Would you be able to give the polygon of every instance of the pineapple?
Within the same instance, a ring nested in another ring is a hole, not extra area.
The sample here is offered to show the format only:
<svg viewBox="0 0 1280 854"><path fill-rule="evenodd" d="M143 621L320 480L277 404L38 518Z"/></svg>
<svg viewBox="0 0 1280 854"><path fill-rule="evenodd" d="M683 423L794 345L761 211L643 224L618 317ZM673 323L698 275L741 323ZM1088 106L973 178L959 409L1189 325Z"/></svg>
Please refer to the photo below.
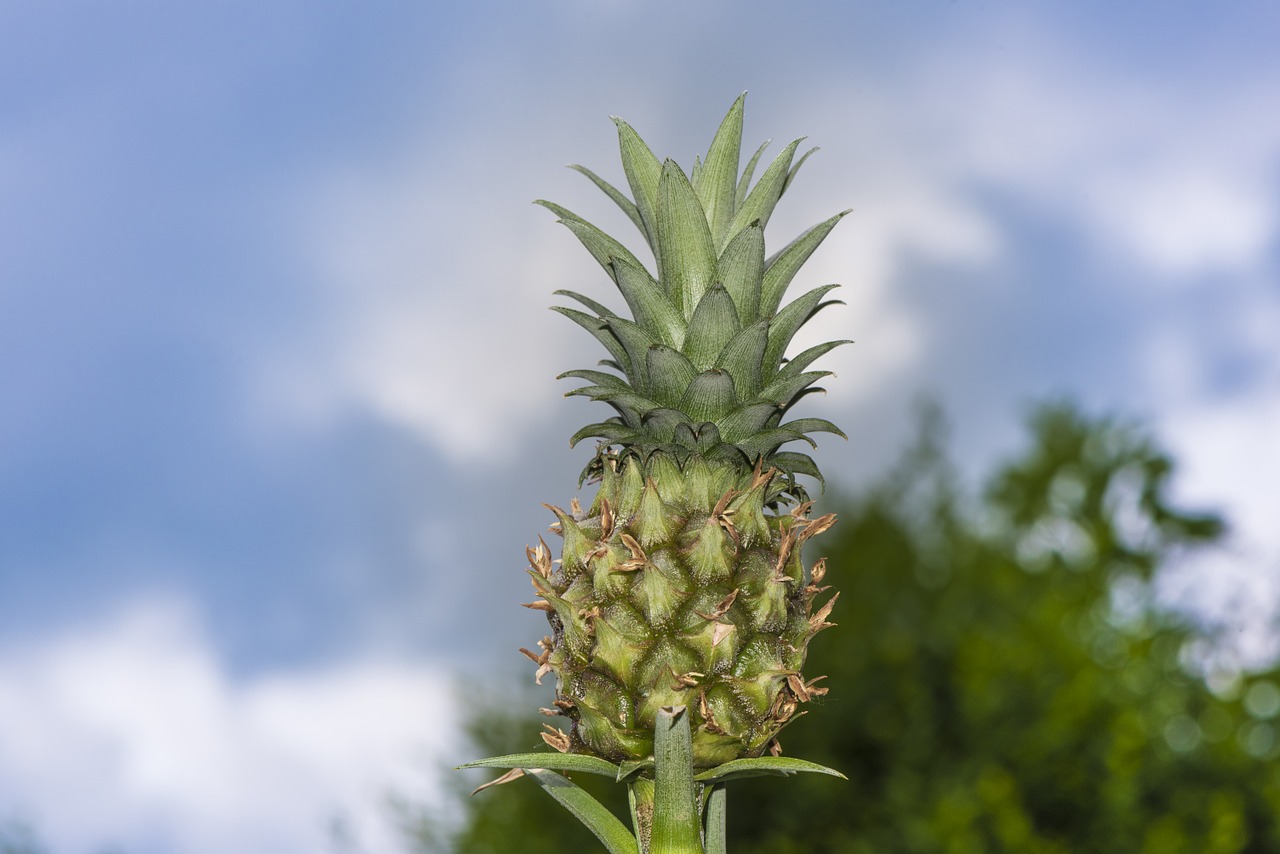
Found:
<svg viewBox="0 0 1280 854"><path fill-rule="evenodd" d="M799 475L822 479L810 456L780 448L820 431L844 434L826 419L783 417L827 372L806 369L843 340L816 345L788 359L783 356L796 331L822 307L833 284L817 288L781 307L785 291L800 267L844 214L836 214L766 259L763 232L771 213L809 153L796 159L800 139L787 146L751 185L762 145L739 176L744 99L740 97L723 120L706 155L687 176L673 160L659 161L628 123L615 119L631 198L586 168L575 166L611 198L640 230L654 256L653 272L617 241L574 213L544 201L603 267L630 309L630 318L572 291L557 291L588 309L555 308L596 337L609 353L603 370L571 370L562 375L588 384L569 393L608 403L617 415L579 430L570 441L601 440L580 481L600 484L587 511L574 499L568 510L548 505L564 543L558 564L543 539L527 553L537 600L525 606L546 612L551 628L537 652L521 650L537 664L537 680L554 673L557 697L548 714L568 718L568 730L548 726L543 739L562 752L593 755L617 763L652 757L658 710L684 706L690 715L694 767L710 768L735 759L779 752L777 733L798 714L800 705L827 690L801 673L810 639L826 627L835 596L816 606L823 584L823 561L806 568L801 557L803 543L832 525L834 515L815 516Z"/></svg>

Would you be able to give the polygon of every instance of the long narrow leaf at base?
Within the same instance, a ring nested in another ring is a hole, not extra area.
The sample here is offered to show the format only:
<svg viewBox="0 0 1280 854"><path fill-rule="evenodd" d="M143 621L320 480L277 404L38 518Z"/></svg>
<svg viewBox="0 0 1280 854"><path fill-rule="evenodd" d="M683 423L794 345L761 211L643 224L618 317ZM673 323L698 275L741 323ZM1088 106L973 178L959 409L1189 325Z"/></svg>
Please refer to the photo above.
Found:
<svg viewBox="0 0 1280 854"><path fill-rule="evenodd" d="M789 776L799 772L820 773L848 780L841 772L813 762L790 757L761 757L733 760L699 774L694 778L700 783L719 783L756 776L766 776L770 775Z"/></svg>
<svg viewBox="0 0 1280 854"><path fill-rule="evenodd" d="M487 768L512 769L545 769L557 771L592 773L617 779L618 766L598 757L580 754L540 752L530 752L482 759L459 766L458 769Z"/></svg>
<svg viewBox="0 0 1280 854"><path fill-rule="evenodd" d="M539 784L543 789L568 810L602 842L611 854L640 854L635 837L615 815L586 792L563 776L552 771L543 769L530 769L525 774Z"/></svg>

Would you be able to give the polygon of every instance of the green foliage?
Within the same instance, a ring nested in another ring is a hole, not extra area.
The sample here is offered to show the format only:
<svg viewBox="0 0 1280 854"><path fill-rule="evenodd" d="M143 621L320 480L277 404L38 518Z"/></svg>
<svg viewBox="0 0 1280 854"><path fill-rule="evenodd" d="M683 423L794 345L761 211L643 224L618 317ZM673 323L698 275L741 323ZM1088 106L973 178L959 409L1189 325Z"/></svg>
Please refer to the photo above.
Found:
<svg viewBox="0 0 1280 854"><path fill-rule="evenodd" d="M592 852L605 850L593 834L530 780L521 779L468 796L470 789L490 780L500 773L484 769L451 776L459 802L467 808L461 828L455 829L455 816L406 811L405 824L416 851L446 854L465 852L472 854L506 854L516 851L532 854L562 854L566 851ZM530 718L528 697L521 697L508 706L495 706L471 719L468 734L479 755L502 755L547 749L540 737L540 723ZM607 777L589 773L570 773L573 782L609 808L618 817L629 825L626 788Z"/></svg>
<svg viewBox="0 0 1280 854"><path fill-rule="evenodd" d="M814 643L810 663L829 676L830 695L782 735L785 752L847 773L851 783L836 783L816 775L735 781L728 785L728 850L736 854L900 852L906 854L1151 852L1272 852L1280 850L1280 672L1245 674L1215 694L1188 667L1201 638L1194 625L1155 606L1150 582L1162 567L1190 548L1212 544L1223 528L1216 518L1179 511L1167 496L1173 463L1138 432L1112 421L1087 419L1068 406L1044 407L1032 418L1030 448L993 475L980 499L964 497L942 452L937 418L927 419L919 442L881 485L845 505L828 550L828 579L844 592L832 617L841 625ZM519 781L473 799L454 852L598 850L536 787Z"/></svg>

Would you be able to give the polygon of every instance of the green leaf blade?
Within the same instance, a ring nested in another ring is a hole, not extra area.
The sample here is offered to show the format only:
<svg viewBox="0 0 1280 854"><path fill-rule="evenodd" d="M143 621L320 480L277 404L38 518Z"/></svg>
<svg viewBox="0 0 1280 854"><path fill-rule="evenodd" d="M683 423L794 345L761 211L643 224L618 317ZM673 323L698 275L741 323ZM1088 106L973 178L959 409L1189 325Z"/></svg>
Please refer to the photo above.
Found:
<svg viewBox="0 0 1280 854"><path fill-rule="evenodd" d="M716 257L705 213L686 175L674 161L668 159L662 168L658 192L657 227L658 241L662 248L659 264L661 284L686 318L691 317L703 294L712 285L716 272Z"/></svg>
<svg viewBox="0 0 1280 854"><path fill-rule="evenodd" d="M737 402L732 379L727 372L719 369L711 369L700 374L690 383L679 408L695 422L715 422L734 409Z"/></svg>
<svg viewBox="0 0 1280 854"><path fill-rule="evenodd" d="M660 346L649 349L647 357L653 397L667 407L678 407L698 371L690 360L678 351L668 347Z"/></svg>
<svg viewBox="0 0 1280 854"><path fill-rule="evenodd" d="M657 253L656 228L656 215L658 200L658 189L662 167L658 159L631 126L620 118L613 117L618 130L620 152L624 170L651 248Z"/></svg>
<svg viewBox="0 0 1280 854"><path fill-rule="evenodd" d="M819 344L807 349L796 356L786 361L778 371L774 380L788 378L797 375L819 358L837 347L854 343L850 340L837 340Z"/></svg>
<svg viewBox="0 0 1280 854"><path fill-rule="evenodd" d="M611 854L638 854L639 850L635 837L615 815L589 794L566 778L554 771L542 769L528 769L525 773L574 816L596 836Z"/></svg>
<svg viewBox="0 0 1280 854"><path fill-rule="evenodd" d="M816 763L791 757L759 757L733 760L698 774L695 778L698 782L709 783L716 783L753 776L770 775L790 776L797 773L817 773L833 776L847 780L846 776L838 771Z"/></svg>
<svg viewBox="0 0 1280 854"><path fill-rule="evenodd" d="M769 325L767 321L760 321L739 331L721 350L714 366L728 371L733 379L737 395L740 400L750 400L759 392L761 381L761 368L768 341L768 333Z"/></svg>
<svg viewBox="0 0 1280 854"><path fill-rule="evenodd" d="M798 271L839 222L850 211L844 211L807 230L767 261L760 296L760 316L770 316L776 313L787 288Z"/></svg>
<svg viewBox="0 0 1280 854"><path fill-rule="evenodd" d="M742 325L746 326L761 318L760 308L765 268L765 244L763 230L759 223L753 222L740 231L727 245L717 262L717 279L732 296Z"/></svg>
<svg viewBox="0 0 1280 854"><path fill-rule="evenodd" d="M567 317L591 333L608 351L613 358L614 362L624 374L631 378L631 364L625 348L622 343L612 332L605 321L578 310L561 306L552 306L552 310Z"/></svg>
<svg viewBox="0 0 1280 854"><path fill-rule="evenodd" d="M748 162L739 181L735 196L735 210L742 208L751 186L751 180L758 162L772 140L765 140L758 148Z"/></svg>
<svg viewBox="0 0 1280 854"><path fill-rule="evenodd" d="M722 122L710 146L694 187L705 211L715 246L722 245L734 213L743 123L745 92L735 102Z"/></svg>
<svg viewBox="0 0 1280 854"><path fill-rule="evenodd" d="M726 347L741 330L741 324L732 298L724 287L716 284L706 291L689 322L682 351L701 372L714 366Z"/></svg>
<svg viewBox="0 0 1280 854"><path fill-rule="evenodd" d="M758 220L762 228L766 226L771 215L780 197L786 178L788 169L801 140L798 139L789 144L768 167L755 187L750 191L741 207L735 213L734 219L726 235L727 240L749 224Z"/></svg>
<svg viewBox="0 0 1280 854"><path fill-rule="evenodd" d="M768 345L763 360L763 372L766 377L776 375L786 349L795 334L818 310L823 296L840 285L829 284L810 291L795 300L782 309L773 319L770 324Z"/></svg>
<svg viewBox="0 0 1280 854"><path fill-rule="evenodd" d="M685 339L685 322L669 297L646 270L621 258L615 258L612 263L615 280L637 323L656 336L664 343L679 348Z"/></svg>
<svg viewBox="0 0 1280 854"><path fill-rule="evenodd" d="M586 220L560 205L544 200L537 200L535 203L555 213L561 223L571 230L583 245L612 278L613 276L612 261L616 258L621 258L638 267L643 268L643 264L620 242Z"/></svg>
<svg viewBox="0 0 1280 854"><path fill-rule="evenodd" d="M572 164L568 167L587 177L612 200L628 217L647 240L648 236L643 220L634 202L611 184L586 167L576 164Z"/></svg>
<svg viewBox="0 0 1280 854"><path fill-rule="evenodd" d="M481 759L458 766L458 770L482 768L513 769L518 768L525 770L537 768L560 771L589 773L616 778L618 771L618 766L598 757L582 754L541 752L528 752Z"/></svg>
<svg viewBox="0 0 1280 854"><path fill-rule="evenodd" d="M629 320L615 316L606 319L609 330L622 345L626 353L631 369L627 372L627 376L633 387L642 394L649 394L651 386L648 370L647 354L650 347L657 346L662 342L642 326Z"/></svg>

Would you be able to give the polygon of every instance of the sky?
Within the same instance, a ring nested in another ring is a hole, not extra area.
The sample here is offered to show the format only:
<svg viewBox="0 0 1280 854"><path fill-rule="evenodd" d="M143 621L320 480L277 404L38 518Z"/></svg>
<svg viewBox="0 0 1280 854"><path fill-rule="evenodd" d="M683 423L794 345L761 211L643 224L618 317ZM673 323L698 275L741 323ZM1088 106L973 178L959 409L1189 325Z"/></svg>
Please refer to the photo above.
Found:
<svg viewBox="0 0 1280 854"><path fill-rule="evenodd" d="M923 395L944 405L961 469L974 477L1017 449L1028 406L1058 397L1147 426L1178 459L1180 500L1225 512L1233 527L1227 546L1163 579L1167 601L1240 627L1258 661L1272 650L1263 626L1280 594L1280 532L1273 523L1280 452L1280 10L1268 2L825 2L562 0L428 4L71 2L0 2L0 788L0 819L32 826L53 854L401 852L389 796L439 803L443 765L466 759L458 685L527 679L514 650L541 635L538 615L524 612L523 549L550 521L540 502L567 503L590 449L566 447L575 427L603 416L553 378L601 358L590 338L548 310L561 286L609 298L594 262L534 199L552 198L621 236L630 224L566 163L581 163L622 184L611 115L624 116L658 153L689 167L738 93L747 90L746 144L805 136L818 147L768 226L772 247L844 208L853 209L802 273L804 283L840 282L845 307L820 314L804 339L854 338L824 362L839 374L806 413L838 421L852 438L822 442L817 459L838 490L854 491L893 461Z"/></svg>

